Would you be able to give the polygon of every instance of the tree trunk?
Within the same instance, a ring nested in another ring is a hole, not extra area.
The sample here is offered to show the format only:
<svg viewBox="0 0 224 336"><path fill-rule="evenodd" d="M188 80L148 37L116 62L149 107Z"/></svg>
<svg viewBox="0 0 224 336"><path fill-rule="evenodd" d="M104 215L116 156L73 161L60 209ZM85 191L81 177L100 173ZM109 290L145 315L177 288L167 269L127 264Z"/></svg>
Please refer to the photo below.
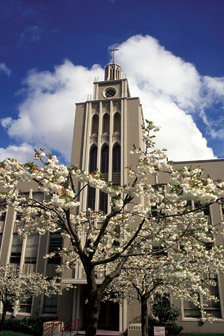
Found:
<svg viewBox="0 0 224 336"><path fill-rule="evenodd" d="M86 336L95 336L97 331L98 322L100 310L100 302L101 298L99 294L97 289L95 290L91 290L89 293L87 311L87 315L88 313L87 319Z"/></svg>
<svg viewBox="0 0 224 336"><path fill-rule="evenodd" d="M0 335L2 335L3 326L5 321L7 309L7 304L3 302L2 301L3 305L3 309L2 316L0 323Z"/></svg>
<svg viewBox="0 0 224 336"><path fill-rule="evenodd" d="M141 295L141 316L142 332L142 336L148 336L148 314L147 301L147 297L143 295L142 297Z"/></svg>
<svg viewBox="0 0 224 336"><path fill-rule="evenodd" d="M100 310L100 304L102 295L99 289L96 284L96 277L92 268L86 275L87 275L88 290L88 294L87 315L87 321L86 332L86 336L95 336L97 331L98 322Z"/></svg>

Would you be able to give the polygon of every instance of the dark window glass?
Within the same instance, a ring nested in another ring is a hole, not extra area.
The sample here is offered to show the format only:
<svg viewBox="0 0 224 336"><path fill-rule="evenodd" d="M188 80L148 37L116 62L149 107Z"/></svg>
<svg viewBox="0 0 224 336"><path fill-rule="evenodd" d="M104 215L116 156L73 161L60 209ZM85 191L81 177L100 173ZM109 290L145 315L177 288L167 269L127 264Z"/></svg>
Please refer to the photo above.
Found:
<svg viewBox="0 0 224 336"><path fill-rule="evenodd" d="M118 113L115 113L114 118L114 133L117 132L119 132L120 134L121 130L121 118L120 113L116 112Z"/></svg>
<svg viewBox="0 0 224 336"><path fill-rule="evenodd" d="M88 208L93 209L95 209L95 193L96 189L92 187L88 187Z"/></svg>
<svg viewBox="0 0 224 336"><path fill-rule="evenodd" d="M3 221L4 223L6 216L6 212L0 212L0 221Z"/></svg>
<svg viewBox="0 0 224 336"><path fill-rule="evenodd" d="M28 298L27 300L21 300L20 303L20 312L31 313L32 302L32 298Z"/></svg>
<svg viewBox="0 0 224 336"><path fill-rule="evenodd" d="M121 156L120 147L118 144L114 146L113 151L113 172L120 172L121 170Z"/></svg>
<svg viewBox="0 0 224 336"><path fill-rule="evenodd" d="M108 194L104 193L101 190L100 192L100 210L106 213L107 213L108 209L107 205L108 203Z"/></svg>
<svg viewBox="0 0 224 336"><path fill-rule="evenodd" d="M97 147L95 146L93 147L92 148L90 152L89 168L89 171L90 173L96 171L97 167Z"/></svg>
<svg viewBox="0 0 224 336"><path fill-rule="evenodd" d="M94 134L98 135L98 129L99 119L98 115L95 114L92 119L92 134L91 132L92 136Z"/></svg>
<svg viewBox="0 0 224 336"><path fill-rule="evenodd" d="M20 239L18 235L19 234L13 234L13 238L11 250L10 263L15 264L20 264L20 260L22 248L23 240Z"/></svg>
<svg viewBox="0 0 224 336"><path fill-rule="evenodd" d="M43 313L48 314L57 314L57 307L58 297L57 295L53 295L50 297L45 296L44 299L44 306Z"/></svg>
<svg viewBox="0 0 224 336"><path fill-rule="evenodd" d="M110 118L108 114L106 114L108 113L104 114L103 119L103 133L108 133L109 135L110 122Z"/></svg>
<svg viewBox="0 0 224 336"><path fill-rule="evenodd" d="M95 146L91 149L90 153L89 166L89 171L90 173L96 171L97 167L97 147ZM91 187L89 187L88 190L88 208L95 209L95 188Z"/></svg>
<svg viewBox="0 0 224 336"><path fill-rule="evenodd" d="M104 146L101 153L101 172L104 173L108 173L109 157L109 148L108 146Z"/></svg>
<svg viewBox="0 0 224 336"><path fill-rule="evenodd" d="M27 237L26 247L25 256L25 264L36 264L37 252L38 251L39 235L31 235Z"/></svg>
<svg viewBox="0 0 224 336"><path fill-rule="evenodd" d="M49 249L49 253L56 252L56 253L53 257L48 259L48 263L51 264L60 264L61 262L61 258L59 254L58 255L58 251L62 249L62 237L60 233L50 233Z"/></svg>

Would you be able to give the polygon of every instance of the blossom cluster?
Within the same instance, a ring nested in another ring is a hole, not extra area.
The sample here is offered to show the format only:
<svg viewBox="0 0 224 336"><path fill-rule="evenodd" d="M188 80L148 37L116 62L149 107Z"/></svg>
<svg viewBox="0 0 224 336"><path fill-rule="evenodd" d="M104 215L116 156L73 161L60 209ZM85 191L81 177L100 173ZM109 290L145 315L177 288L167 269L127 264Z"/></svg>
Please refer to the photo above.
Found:
<svg viewBox="0 0 224 336"><path fill-rule="evenodd" d="M195 293L201 293L205 296L210 294L202 285L204 272L212 272L216 274L224 269L223 246L214 246L216 230L203 214L203 206L220 200L224 195L224 183L214 181L203 175L202 169L183 168L176 171L167 157L164 149L155 149L151 132L159 130L149 121L143 129L144 148L134 148L132 153L136 158L136 167L127 167L128 181L125 185L115 186L109 181L105 181L101 173L97 171L92 173L86 172L75 166L69 167L63 164L59 164L56 156L47 154L42 150L35 152L35 159L41 161L39 166L32 163L21 165L15 159L10 159L0 164L0 199L5 200L8 207L12 205L16 211L22 215L18 223L18 232L24 236L34 233L43 234L47 232L61 232L69 241L69 246L66 246L59 252L64 262L59 269L72 268L81 263L85 270L88 278L89 269L93 270L95 279L100 276L106 281L120 274L119 281L116 286L127 295L127 290L133 290L133 286L140 288L143 294L149 293L149 298L155 289L160 293L171 292L180 297L187 298L196 297ZM109 195L111 202L108 213L101 211L86 208L80 205L81 196L89 186ZM39 201L22 192L21 185L28 182L35 182L38 189L44 196L43 201ZM161 173L167 175L167 184L163 185L156 182ZM198 210L190 202L200 202L201 206ZM207 249L208 244L213 245L211 249Z"/></svg>

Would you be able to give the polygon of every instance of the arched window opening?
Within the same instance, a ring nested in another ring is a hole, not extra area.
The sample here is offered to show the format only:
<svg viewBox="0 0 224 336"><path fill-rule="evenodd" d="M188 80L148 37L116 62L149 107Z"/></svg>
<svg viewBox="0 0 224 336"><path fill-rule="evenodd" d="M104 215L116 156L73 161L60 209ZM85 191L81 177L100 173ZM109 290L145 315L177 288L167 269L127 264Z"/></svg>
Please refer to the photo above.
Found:
<svg viewBox="0 0 224 336"><path fill-rule="evenodd" d="M96 171L97 167L97 147L95 146L93 146L90 151L89 166L89 172L91 173L95 171Z"/></svg>
<svg viewBox="0 0 224 336"><path fill-rule="evenodd" d="M89 164L89 172L91 173L95 171L96 171L97 167L97 147L95 146L93 146L90 151ZM88 204L88 208L95 209L95 196L96 192L95 188L91 187L88 187Z"/></svg>
<svg viewBox="0 0 224 336"><path fill-rule="evenodd" d="M121 117L119 112L116 112L114 116L114 133L117 132L119 132L120 134L121 130Z"/></svg>
<svg viewBox="0 0 224 336"><path fill-rule="evenodd" d="M104 114L103 119L103 134L105 133L109 134L110 124L110 118L108 114L106 114L108 113Z"/></svg>
<svg viewBox="0 0 224 336"><path fill-rule="evenodd" d="M92 187L88 187L88 203L87 207L94 210L95 208L95 199L96 189Z"/></svg>
<svg viewBox="0 0 224 336"><path fill-rule="evenodd" d="M120 172L121 170L121 154L120 145L118 144L116 144L113 149L113 172Z"/></svg>
<svg viewBox="0 0 224 336"><path fill-rule="evenodd" d="M97 114L94 114L93 118L92 119L92 130L91 135L98 135L98 128L99 122L99 118Z"/></svg>
<svg viewBox="0 0 224 336"><path fill-rule="evenodd" d="M105 145L102 150L101 153L101 173L108 174L109 164L109 147L106 145Z"/></svg>

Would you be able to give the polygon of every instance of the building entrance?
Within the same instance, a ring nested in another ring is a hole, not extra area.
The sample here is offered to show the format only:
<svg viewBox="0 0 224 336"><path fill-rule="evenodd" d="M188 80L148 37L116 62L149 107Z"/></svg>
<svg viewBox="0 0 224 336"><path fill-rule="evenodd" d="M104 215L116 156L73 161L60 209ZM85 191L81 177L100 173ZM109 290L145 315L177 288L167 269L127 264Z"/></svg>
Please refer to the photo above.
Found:
<svg viewBox="0 0 224 336"><path fill-rule="evenodd" d="M109 330L113 330L118 331L119 329L119 304L110 301L106 301L101 303L101 307L98 325L99 330L100 329ZM87 313L88 315L87 308L87 304L84 304L83 306L82 313L83 311L82 322L83 328L85 328L87 321ZM85 285L83 286L82 287L82 298L81 302L86 302L87 296L87 286Z"/></svg>
<svg viewBox="0 0 224 336"><path fill-rule="evenodd" d="M120 304L109 301L102 303L101 304L101 308L98 325L99 329L112 330L119 330L119 305Z"/></svg>

